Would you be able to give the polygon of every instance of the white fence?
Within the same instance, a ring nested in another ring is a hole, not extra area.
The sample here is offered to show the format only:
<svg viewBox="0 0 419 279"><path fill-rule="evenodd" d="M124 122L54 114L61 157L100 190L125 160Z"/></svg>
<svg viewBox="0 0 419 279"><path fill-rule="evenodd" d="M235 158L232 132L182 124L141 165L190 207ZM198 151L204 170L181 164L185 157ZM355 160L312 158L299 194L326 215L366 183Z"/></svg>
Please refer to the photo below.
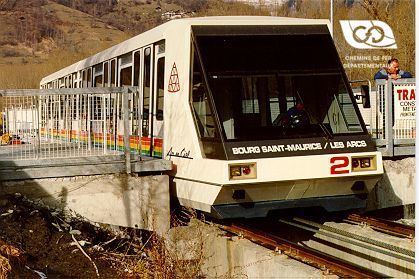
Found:
<svg viewBox="0 0 419 279"><path fill-rule="evenodd" d="M141 148L139 139L131 134L135 127L133 119L129 117L129 113L133 108L124 111L123 102L133 104L132 99L139 92L134 88L94 88L72 89L12 90L0 90L1 113L0 132L2 143L0 150L0 159L34 159L79 157L121 154L128 150L139 152ZM130 127L130 133L123 133L125 127ZM125 120L131 122L125 124Z"/></svg>

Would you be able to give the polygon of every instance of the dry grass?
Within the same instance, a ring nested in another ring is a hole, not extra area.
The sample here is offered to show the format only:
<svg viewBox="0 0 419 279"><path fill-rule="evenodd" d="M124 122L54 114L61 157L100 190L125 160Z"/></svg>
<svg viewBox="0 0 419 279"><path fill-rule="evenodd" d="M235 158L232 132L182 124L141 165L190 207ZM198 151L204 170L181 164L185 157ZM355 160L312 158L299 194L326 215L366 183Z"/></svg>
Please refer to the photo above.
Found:
<svg viewBox="0 0 419 279"><path fill-rule="evenodd" d="M91 44L91 47L86 49L80 48L76 50L74 48L60 49L56 49L49 55L47 60L36 63L3 64L0 64L0 89L6 89L35 88L39 88L39 84L42 78L60 69L70 65L93 54L105 49L114 43L114 41L108 41L104 40L95 44ZM87 45L89 42L85 42Z"/></svg>
<svg viewBox="0 0 419 279"><path fill-rule="evenodd" d="M7 27L0 30L0 88L39 88L39 83L42 77L127 39L129 36L123 32L112 27L94 17L49 1L46 5L41 6L37 5L29 9L25 6L19 6L10 11L0 11L0 25ZM21 39L23 26L26 34L32 35ZM54 30L47 26L55 25ZM49 31L55 31L51 35ZM27 24L30 20L32 24ZM21 17L22 13L26 15ZM37 17L41 19L36 21Z"/></svg>
<svg viewBox="0 0 419 279"><path fill-rule="evenodd" d="M187 218L191 218L187 226L176 217L172 217L172 222L173 226L166 236L159 236L152 232L141 247L131 242L129 246L137 248L136 254L122 254L109 251L101 258L113 263L114 267L118 269L118 273L123 277L149 279L195 279L204 278L202 271L202 267L206 258L203 244L207 241L203 223L197 219L195 212L192 210L182 212L188 214Z"/></svg>
<svg viewBox="0 0 419 279"><path fill-rule="evenodd" d="M0 255L0 279L7 279L7 276L10 271L11 271L11 267L9 262L8 259Z"/></svg>
<svg viewBox="0 0 419 279"><path fill-rule="evenodd" d="M206 9L199 12L198 15L201 16L237 16L241 15L243 16L250 15L265 16L269 16L270 14L268 10L264 8L251 6L243 3L237 2L225 2L221 0L210 0Z"/></svg>
<svg viewBox="0 0 419 279"><path fill-rule="evenodd" d="M149 242L145 251L146 257L140 259L136 264L134 268L135 274L142 278L175 279L185 279L204 278L201 269L205 259L204 245L205 241L205 234L203 229L203 225L197 218L196 212L191 209L185 209L182 213L188 215L190 222L186 228L183 224L177 217L173 217L174 226L166 237L162 238L152 233Z"/></svg>
<svg viewBox="0 0 419 279"><path fill-rule="evenodd" d="M12 269L10 263L8 259L10 257L19 259L22 255L22 252L17 248L4 242L5 241L0 240L0 279L6 279L8 274L11 270Z"/></svg>

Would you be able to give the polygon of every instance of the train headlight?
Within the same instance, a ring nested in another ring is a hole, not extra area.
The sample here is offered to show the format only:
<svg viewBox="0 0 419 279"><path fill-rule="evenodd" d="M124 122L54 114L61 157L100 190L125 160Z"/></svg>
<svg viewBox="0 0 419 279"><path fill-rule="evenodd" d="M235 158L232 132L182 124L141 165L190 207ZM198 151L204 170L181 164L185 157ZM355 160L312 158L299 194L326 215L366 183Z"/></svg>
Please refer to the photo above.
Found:
<svg viewBox="0 0 419 279"><path fill-rule="evenodd" d="M362 157L352 157L351 159L352 165L351 167L353 172L366 171L376 170L377 168L376 161L376 157L374 156L366 156Z"/></svg>
<svg viewBox="0 0 419 279"><path fill-rule="evenodd" d="M359 166L359 160L356 158L352 158L352 169L360 167Z"/></svg>
<svg viewBox="0 0 419 279"><path fill-rule="evenodd" d="M240 164L230 164L229 167L229 176L230 180L250 179L254 179L257 178L256 165L256 163L244 163Z"/></svg>
<svg viewBox="0 0 419 279"><path fill-rule="evenodd" d="M371 159L369 158L361 158L360 161L361 168L369 168L371 165Z"/></svg>

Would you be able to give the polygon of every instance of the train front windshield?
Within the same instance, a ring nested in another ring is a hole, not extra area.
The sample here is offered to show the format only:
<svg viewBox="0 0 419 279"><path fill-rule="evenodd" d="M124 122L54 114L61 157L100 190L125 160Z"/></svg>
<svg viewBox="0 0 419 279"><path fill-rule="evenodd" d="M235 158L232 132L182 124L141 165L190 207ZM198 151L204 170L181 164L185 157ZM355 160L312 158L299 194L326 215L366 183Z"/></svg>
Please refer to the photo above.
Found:
<svg viewBox="0 0 419 279"><path fill-rule="evenodd" d="M352 98L349 94L348 84L345 80L342 68L330 34L316 31L311 34L303 31L280 34L276 31L268 28L269 30L254 31L255 34L244 34L246 30L240 30L234 34L219 34L206 30L198 30L195 35L194 45L192 87L192 104L199 132L202 138L223 137L225 141L244 141L301 138L325 137L366 132Z"/></svg>

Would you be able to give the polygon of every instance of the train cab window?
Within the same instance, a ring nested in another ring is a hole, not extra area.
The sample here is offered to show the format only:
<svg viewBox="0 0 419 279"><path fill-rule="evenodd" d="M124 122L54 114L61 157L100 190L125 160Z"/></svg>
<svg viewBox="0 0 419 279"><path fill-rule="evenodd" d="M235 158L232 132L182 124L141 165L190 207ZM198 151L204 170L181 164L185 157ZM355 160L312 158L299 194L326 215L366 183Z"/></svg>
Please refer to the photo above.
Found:
<svg viewBox="0 0 419 279"><path fill-rule="evenodd" d="M213 115L210 106L207 89L205 85L202 71L199 64L199 60L197 55L195 55L194 62L193 70L192 89L192 102L193 110L196 119L198 131L201 137L208 138L215 138L215 123Z"/></svg>
<svg viewBox="0 0 419 279"><path fill-rule="evenodd" d="M245 27L232 27L228 30L211 26L193 29L198 50L202 59L202 76L205 72L207 91L198 83L205 80L203 75L200 80L194 76L193 87L193 101L200 133L207 136L214 132L208 129L208 105L203 99L210 98L214 99L215 112L219 121L220 132L227 141L283 139L292 138L332 137L336 135L359 133L366 133L365 127L350 91L350 87L344 77L343 69L330 35L320 28L311 34L309 30L303 30L300 36L297 29L289 31L286 26L278 27ZM250 32L256 33L249 41ZM274 28L284 28L277 32ZM216 127L215 123L211 123L212 127Z"/></svg>
<svg viewBox="0 0 419 279"><path fill-rule="evenodd" d="M204 75L203 69L201 65L200 58L197 51L194 51L192 64L191 79L192 82L191 87L191 107L194 117L196 128L200 139L201 149L203 154L206 158L219 159L226 159L226 155L222 146L220 134L216 126L216 123L213 111L214 110L211 104L208 88Z"/></svg>

